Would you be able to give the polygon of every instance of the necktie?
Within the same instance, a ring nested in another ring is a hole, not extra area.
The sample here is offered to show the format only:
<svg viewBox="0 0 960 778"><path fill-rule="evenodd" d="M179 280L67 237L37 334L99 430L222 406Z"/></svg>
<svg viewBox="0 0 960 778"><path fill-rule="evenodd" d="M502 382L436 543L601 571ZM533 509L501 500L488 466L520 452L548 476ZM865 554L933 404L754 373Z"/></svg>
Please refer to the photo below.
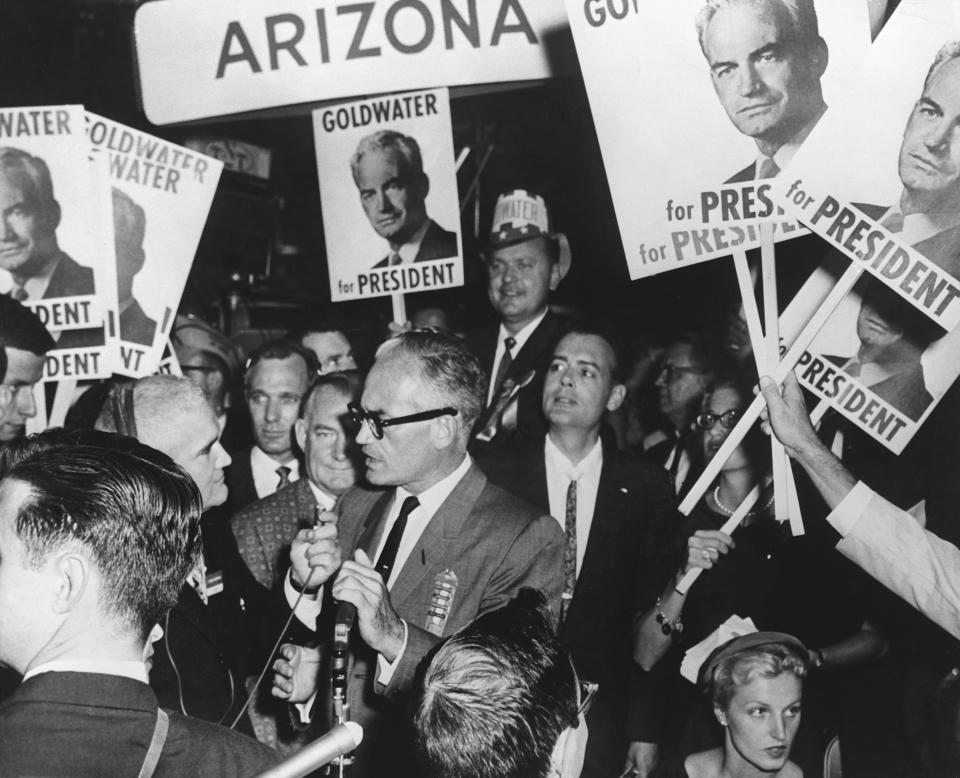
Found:
<svg viewBox="0 0 960 778"><path fill-rule="evenodd" d="M12 294L13 299L22 302L28 299L28 294L23 286L16 285L13 289Z"/></svg>
<svg viewBox="0 0 960 778"><path fill-rule="evenodd" d="M397 251L392 251L389 256L389 260L388 262L389 266L393 266L398 265L402 262L402 259Z"/></svg>
<svg viewBox="0 0 960 778"><path fill-rule="evenodd" d="M765 179L775 177L779 174L780 169L776 162L771 157L764 157L760 165L757 178L760 179Z"/></svg>
<svg viewBox="0 0 960 778"><path fill-rule="evenodd" d="M670 465L669 470L672 482L676 491L679 492L679 489L682 484L677 483L681 461L684 454L687 435L687 432L677 432L677 440L675 444L673 459Z"/></svg>
<svg viewBox="0 0 960 778"><path fill-rule="evenodd" d="M409 514L419 506L419 501L414 495L405 499L397 519L392 527L375 566L376 572L380 574L386 586L389 581L391 572L393 568L398 550Z"/></svg>
<svg viewBox="0 0 960 778"><path fill-rule="evenodd" d="M883 227L892 233L898 233L902 231L904 226L904 215L899 212L893 212L881 221L881 226Z"/></svg>
<svg viewBox="0 0 960 778"><path fill-rule="evenodd" d="M512 364L512 349L516 344L516 339L509 335L504 341L505 349L499 364L494 384L494 392L493 397L497 398L497 392L501 386Z"/></svg>
<svg viewBox="0 0 960 778"><path fill-rule="evenodd" d="M278 481L277 488L278 490L290 484L290 480L289 476L291 472L291 468L284 466L279 466L275 471L278 476Z"/></svg>
<svg viewBox="0 0 960 778"><path fill-rule="evenodd" d="M572 599L577 577L577 480L571 480L567 489L565 509L565 534L566 542L564 554L564 574L565 582L561 605L561 623L565 617L569 604Z"/></svg>

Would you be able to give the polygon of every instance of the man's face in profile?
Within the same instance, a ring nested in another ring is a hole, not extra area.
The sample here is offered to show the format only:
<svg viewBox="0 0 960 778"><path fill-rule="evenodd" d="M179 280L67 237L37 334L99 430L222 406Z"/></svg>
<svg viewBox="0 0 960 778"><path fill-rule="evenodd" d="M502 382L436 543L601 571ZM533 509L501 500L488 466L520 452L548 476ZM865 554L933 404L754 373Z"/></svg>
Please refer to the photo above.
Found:
<svg viewBox="0 0 960 778"><path fill-rule="evenodd" d="M59 212L55 203L42 202L36 187L26 171L16 168L0 169L0 245L0 269L29 273L32 268L38 268L57 251L55 232L59 219Z"/></svg>
<svg viewBox="0 0 960 778"><path fill-rule="evenodd" d="M899 174L911 202L904 204L905 212L960 212L960 103L960 60L953 59L939 66L934 72L910 116L905 130L899 158Z"/></svg>
<svg viewBox="0 0 960 778"><path fill-rule="evenodd" d="M812 53L804 53L787 35L788 17L776 3L768 3L762 7L751 5L735 5L719 9L709 22L703 37L703 49L711 70L713 85L729 118L740 132L756 139L763 152L771 154L811 120L822 103L817 85L823 68ZM764 143L771 145L768 151L763 148Z"/></svg>
<svg viewBox="0 0 960 778"><path fill-rule="evenodd" d="M41 378L44 361L44 357L25 350L7 347L6 352L8 363L6 374L0 389L0 443L5 443L23 436L25 429L26 420L35 416L37 411L33 395L33 387Z"/></svg>
<svg viewBox="0 0 960 778"><path fill-rule="evenodd" d="M412 170L400 151L392 147L363 154L356 172L355 180L366 216L377 234L394 244L401 245L407 241L426 220L425 198L427 194L426 178Z"/></svg>

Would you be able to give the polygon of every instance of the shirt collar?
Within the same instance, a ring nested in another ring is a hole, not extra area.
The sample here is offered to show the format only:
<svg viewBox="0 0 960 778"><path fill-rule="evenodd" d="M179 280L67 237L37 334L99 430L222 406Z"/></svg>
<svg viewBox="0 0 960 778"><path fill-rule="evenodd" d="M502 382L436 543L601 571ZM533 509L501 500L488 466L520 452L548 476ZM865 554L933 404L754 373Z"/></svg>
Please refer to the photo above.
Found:
<svg viewBox="0 0 960 778"><path fill-rule="evenodd" d="M511 352L512 356L515 358L517 354L523 347L523 346L546 316L548 309L545 309L542 313L522 328L519 332L512 336L515 340L515 345ZM506 338L511 336L503 324L501 324L499 329L498 338L498 348L502 348L502 345Z"/></svg>
<svg viewBox="0 0 960 778"><path fill-rule="evenodd" d="M32 276L24 281L23 288L26 291L28 300L37 300L42 299L48 287L53 274L62 260L63 255L61 251L57 256L55 260L49 264L42 275Z"/></svg>
<svg viewBox="0 0 960 778"><path fill-rule="evenodd" d="M821 110L790 139L776 150L771 157L781 171L787 167L800 147L812 131L819 121L826 109L825 104ZM764 154L757 157L757 172L759 172L762 163L765 158Z"/></svg>
<svg viewBox="0 0 960 778"><path fill-rule="evenodd" d="M954 227L960 226L960 213L954 212L914 213L907 215L903 214L902 206L899 202L886 210L876 221L881 224L892 216L900 216L903 220L903 229L895 234L904 244L913 245Z"/></svg>
<svg viewBox="0 0 960 778"><path fill-rule="evenodd" d="M472 459L466 454L463 460L453 472L416 496L419 502L419 508L424 516L432 517L471 467ZM401 486L396 488L395 505L401 505L406 498L413 495Z"/></svg>
<svg viewBox="0 0 960 778"><path fill-rule="evenodd" d="M253 445L251 452L251 468L256 472L269 472L274 473L281 464L267 454L258 445ZM299 461L295 458L290 461L282 464L290 469L290 477L299 477Z"/></svg>
<svg viewBox="0 0 960 778"><path fill-rule="evenodd" d="M148 675L146 667L142 661L128 660L59 659L49 662L43 663L29 670L23 677L23 681L40 674L47 672L71 672L104 674L130 678L148 684Z"/></svg>
<svg viewBox="0 0 960 778"><path fill-rule="evenodd" d="M307 480L316 502L323 510L328 511L332 510L336 503L336 499L325 492L311 480L308 477Z"/></svg>
<svg viewBox="0 0 960 778"><path fill-rule="evenodd" d="M416 257L419 252L421 245L431 220L428 218L413 235L410 240L406 242L396 250L401 259L401 263L405 264L414 262Z"/></svg>
<svg viewBox="0 0 960 778"><path fill-rule="evenodd" d="M546 466L561 475L567 480L579 480L582 476L598 474L602 465L602 446L599 436L590 452L578 463L574 465L552 440L548 433L545 438L544 449Z"/></svg>

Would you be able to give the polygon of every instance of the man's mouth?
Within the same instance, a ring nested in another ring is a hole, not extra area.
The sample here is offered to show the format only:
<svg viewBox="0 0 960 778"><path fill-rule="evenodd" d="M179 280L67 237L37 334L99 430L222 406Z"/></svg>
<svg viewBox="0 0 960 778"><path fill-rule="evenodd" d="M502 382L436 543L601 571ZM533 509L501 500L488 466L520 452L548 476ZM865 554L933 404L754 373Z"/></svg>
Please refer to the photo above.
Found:
<svg viewBox="0 0 960 778"><path fill-rule="evenodd" d="M925 171L938 174L943 174L946 172L941 169L940 165L936 162L916 153L911 153L910 156L916 166Z"/></svg>
<svg viewBox="0 0 960 778"><path fill-rule="evenodd" d="M777 102L766 102L762 103L753 103L738 110L737 114L748 116L755 113L761 113L766 111L775 106Z"/></svg>

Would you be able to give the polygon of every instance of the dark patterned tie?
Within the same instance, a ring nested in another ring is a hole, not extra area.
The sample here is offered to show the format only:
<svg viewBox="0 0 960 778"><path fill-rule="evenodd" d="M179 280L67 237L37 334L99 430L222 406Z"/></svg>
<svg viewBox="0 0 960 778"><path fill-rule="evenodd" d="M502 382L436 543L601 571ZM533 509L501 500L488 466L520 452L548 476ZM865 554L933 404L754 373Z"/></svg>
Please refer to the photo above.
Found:
<svg viewBox="0 0 960 778"><path fill-rule="evenodd" d="M386 586L390 578L390 574L394 566L398 549L406 526L408 517L419 505L418 497L410 496L405 499L397 519L392 527L375 566L376 572L380 574Z"/></svg>
<svg viewBox="0 0 960 778"><path fill-rule="evenodd" d="M569 484L566 495L565 514L565 535L566 541L564 555L564 574L565 582L561 605L561 624L564 619L574 592L577 575L577 481L572 479Z"/></svg>
<svg viewBox="0 0 960 778"><path fill-rule="evenodd" d="M275 471L278 477L277 491L291 483L289 476L291 472L291 468L284 466L279 466Z"/></svg>
<svg viewBox="0 0 960 778"><path fill-rule="evenodd" d="M512 350L516 343L515 337L509 336L504 340L505 349L499 365L494 383L493 382L494 390L493 396L495 401L498 392L513 362Z"/></svg>

